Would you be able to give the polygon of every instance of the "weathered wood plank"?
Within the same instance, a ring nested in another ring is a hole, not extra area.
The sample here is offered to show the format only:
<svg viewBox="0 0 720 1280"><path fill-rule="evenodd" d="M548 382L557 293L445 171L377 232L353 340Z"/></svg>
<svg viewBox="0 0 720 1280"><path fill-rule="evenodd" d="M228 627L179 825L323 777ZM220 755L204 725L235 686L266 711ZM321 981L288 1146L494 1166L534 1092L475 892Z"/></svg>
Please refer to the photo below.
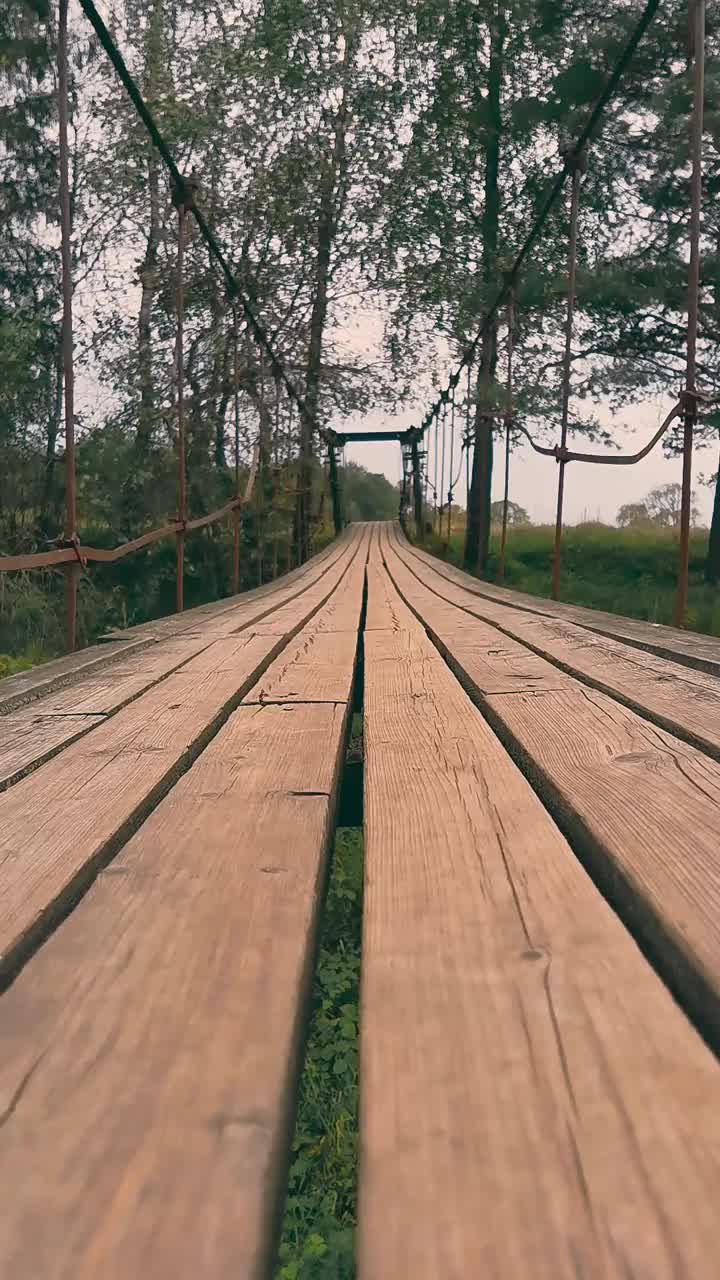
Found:
<svg viewBox="0 0 720 1280"><path fill-rule="evenodd" d="M105 720L103 715L82 714L66 715L61 714L31 715L24 713L11 713L0 720L0 791L17 781L38 762L49 760L62 749Z"/></svg>
<svg viewBox="0 0 720 1280"><path fill-rule="evenodd" d="M368 611L377 626L365 634L365 881L361 1031L360 1280L467 1280L467 1276L573 1280L585 1277L711 1280L715 1273L715 1190L720 1172L720 1068L564 842L546 811L425 635L370 563ZM394 658L403 628L403 662ZM511 694L498 701L513 705L522 695Z"/></svg>
<svg viewBox="0 0 720 1280"><path fill-rule="evenodd" d="M22 1097L0 1132L0 1181L15 1188L5 1205L0 1233L0 1270L15 1280L122 1280L145 1275L157 1280L236 1275L251 1280L269 1275L274 1229L282 1187L306 991L344 729L345 707L306 705L241 708L4 996L0 1026L0 1094L7 1105L32 1069Z"/></svg>
<svg viewBox="0 0 720 1280"><path fill-rule="evenodd" d="M562 669L603 691L715 757L720 759L720 682L717 678L636 649L568 622L540 617L490 600L446 578L429 565L413 556L406 541L397 536L395 549L404 564L442 599L491 624L543 658L547 658Z"/></svg>
<svg viewBox="0 0 720 1280"><path fill-rule="evenodd" d="M290 644L261 677L249 698L260 703L304 701L327 702L347 702L351 694L350 680L353 673L358 634L359 602L363 597L368 538L365 534L352 564L330 599L296 640Z"/></svg>
<svg viewBox="0 0 720 1280"><path fill-rule="evenodd" d="M430 564L444 577L463 586L481 596L546 617L563 619L653 654L716 676L720 676L720 639L687 631L664 625L628 618L603 611L551 600L481 582L451 565L437 560L419 548L412 547L412 554Z"/></svg>
<svg viewBox="0 0 720 1280"><path fill-rule="evenodd" d="M456 632L447 612L450 607L411 574L389 541L386 548L387 565L404 598L415 609L469 692L530 776L608 897L632 927L673 989L713 1043L720 1046L720 861L717 854L720 823L720 765L601 692L584 687L547 664L547 686L538 690L499 693L483 688L498 632L477 620L474 637L465 627ZM519 643L503 635L501 649L523 651ZM553 686L560 675L566 683Z"/></svg>
<svg viewBox="0 0 720 1280"><path fill-rule="evenodd" d="M13 1183L0 1230L0 1273L16 1280L128 1280L136 1275L171 1280L229 1276L255 1280L269 1276L287 1157L306 997L350 704L315 704L301 703L240 706L2 998L0 1025L0 1110L9 1109L0 1133L0 1184ZM362 575L354 564L340 589L352 585L357 630L362 599ZM349 691L354 657L341 642L338 658ZM302 630L291 644L303 649Z"/></svg>
<svg viewBox="0 0 720 1280"><path fill-rule="evenodd" d="M21 958L128 836L189 764L296 631L302 627L337 587L360 542L356 534L327 574L297 597L286 634L280 637L243 634L220 639L111 718L0 796L0 973L11 971Z"/></svg>
<svg viewBox="0 0 720 1280"><path fill-rule="evenodd" d="M285 580L272 591L269 587L249 600L244 596L236 597L237 604L219 610L201 625L197 620L193 629L186 628L161 640L148 639L141 645L129 646L136 651L108 665L91 664L89 676L59 688L56 683L45 696L40 696L40 686L36 684L34 700L12 715L18 718L10 723L7 716L0 717L0 790L5 789L101 723L103 718L114 713L210 646L216 637L246 631L257 622L258 633L282 636L295 625L295 602L301 593L317 583L347 554L348 542L344 539L331 547L329 553L305 566L305 572L289 584ZM48 725L47 717L60 715L66 717ZM193 670L203 669L199 659ZM279 619L275 624L273 610L277 611ZM181 623L188 615L177 615Z"/></svg>
<svg viewBox="0 0 720 1280"><path fill-rule="evenodd" d="M112 645L101 644L90 647L77 653L64 656L39 665L29 670L0 679L0 715L12 711L36 698L57 689L78 678L84 678L143 648L151 643L151 637L133 637L129 637Z"/></svg>

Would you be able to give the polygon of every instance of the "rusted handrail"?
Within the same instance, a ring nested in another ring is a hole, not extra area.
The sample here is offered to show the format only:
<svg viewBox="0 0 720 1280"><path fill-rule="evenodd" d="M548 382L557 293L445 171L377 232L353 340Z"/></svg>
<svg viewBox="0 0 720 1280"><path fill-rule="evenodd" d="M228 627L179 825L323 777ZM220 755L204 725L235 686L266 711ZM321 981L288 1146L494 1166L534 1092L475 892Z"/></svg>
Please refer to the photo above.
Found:
<svg viewBox="0 0 720 1280"><path fill-rule="evenodd" d="M83 545L79 543L47 551L20 555L0 556L0 572L18 571L53 566L74 561L82 563L89 562L115 562L136 551L170 536L175 536L179 533L193 531L219 521L243 506L248 504L252 497L258 462L258 451L256 447L246 486L245 493L206 515L186 521L175 520L113 548L101 548Z"/></svg>
<svg viewBox="0 0 720 1280"><path fill-rule="evenodd" d="M526 437L534 450L538 453L561 462L575 461L608 465L632 465L640 461L649 454L665 433L673 420L679 417L683 410L683 402L681 398L673 407L663 422L646 445L636 453L624 455L598 454L570 450L559 445L551 446L542 446L537 444L527 429L519 423L513 422L512 427Z"/></svg>

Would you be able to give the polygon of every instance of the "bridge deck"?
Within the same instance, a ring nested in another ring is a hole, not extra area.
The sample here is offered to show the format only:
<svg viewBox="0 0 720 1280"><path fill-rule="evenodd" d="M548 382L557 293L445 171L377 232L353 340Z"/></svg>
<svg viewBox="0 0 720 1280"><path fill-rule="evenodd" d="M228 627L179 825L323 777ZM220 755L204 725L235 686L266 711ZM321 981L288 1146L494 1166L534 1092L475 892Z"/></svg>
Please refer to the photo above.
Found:
<svg viewBox="0 0 720 1280"><path fill-rule="evenodd" d="M311 968L349 717L365 588L364 663L366 888L362 959L359 1262L361 1280L443 1277L714 1276L720 1144L720 1071L711 1048L720 1045L720 682L720 644L654 628L649 642L621 620L590 618L480 584L408 545L394 526L358 527L295 573L255 592L116 635L106 646L0 684L0 1015L0 1179L5 1187L0 1272L14 1280L269 1275L283 1186Z"/></svg>

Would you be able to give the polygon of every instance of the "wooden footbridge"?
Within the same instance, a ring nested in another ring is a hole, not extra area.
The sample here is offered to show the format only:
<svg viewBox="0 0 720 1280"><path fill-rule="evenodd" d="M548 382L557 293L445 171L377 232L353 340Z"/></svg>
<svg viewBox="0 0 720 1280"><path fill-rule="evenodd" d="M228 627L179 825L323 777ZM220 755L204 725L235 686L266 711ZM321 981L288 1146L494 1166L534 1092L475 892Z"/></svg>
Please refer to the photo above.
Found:
<svg viewBox="0 0 720 1280"><path fill-rule="evenodd" d="M469 1277L705 1279L716 1276L720 1126L720 642L492 589L415 549L395 525L353 526L325 551L271 586L121 633L99 646L0 684L0 950L4 990L0 1000L0 1274L14 1280L247 1279L270 1276L284 1187L309 990L351 709L361 697L364 722L365 889L362 950L359 1271L360 1280L465 1280Z"/></svg>

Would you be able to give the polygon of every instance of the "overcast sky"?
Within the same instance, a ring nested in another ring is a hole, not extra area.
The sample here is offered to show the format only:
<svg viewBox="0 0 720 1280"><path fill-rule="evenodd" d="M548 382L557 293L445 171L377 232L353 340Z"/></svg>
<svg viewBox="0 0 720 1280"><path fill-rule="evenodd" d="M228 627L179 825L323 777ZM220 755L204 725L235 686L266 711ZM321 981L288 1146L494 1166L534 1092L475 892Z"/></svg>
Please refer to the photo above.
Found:
<svg viewBox="0 0 720 1280"><path fill-rule="evenodd" d="M647 458L632 467L574 463L567 466L564 509L566 522L572 524L591 518L613 523L620 505L641 500L649 490L661 484L681 481L681 457L666 459L659 444ZM557 463L538 454L526 443L514 450L511 457L510 498L526 509L534 523L554 522L557 484ZM599 421L611 431L621 453L636 452L647 442L672 407L673 400L667 397L655 397L614 416L603 402L593 407ZM383 473L394 483L401 479L402 470L400 445L393 442L347 445L346 460L360 463L371 471ZM333 425L350 430L402 430L420 421L433 396L428 386L424 398L395 416L381 411L355 417ZM693 480L701 524L710 524L713 489L698 482L699 476L713 474L719 465L717 447L695 450ZM341 340L366 356L378 359L382 328L379 316L366 313L356 324L354 333L343 332ZM493 499L502 499L504 479L504 443L497 436L493 479ZM459 505L466 505L465 465L455 495ZM577 447L602 452L605 446L589 444L577 435ZM447 358L447 375L454 367ZM455 473L460 462L456 447ZM558 396L558 436L560 408Z"/></svg>
<svg viewBox="0 0 720 1280"><path fill-rule="evenodd" d="M566 469L565 514L567 523L576 523L585 519L598 519L612 523L621 504L640 500L656 485L681 480L681 458L666 460L659 445L650 456L634 466L612 467L573 463ZM557 467L553 460L539 456L526 443L513 452L511 459L510 498L525 508L535 524L554 521L557 478ZM671 406L670 400L657 400L631 408L626 419L632 429L616 429L616 439L622 452L637 451L653 433ZM397 443L380 443L348 445L345 457L377 472L382 472L393 482L399 481L402 473L400 447ZM407 414L393 418L383 414L372 414L347 427L356 430L403 429L414 420ZM502 441L497 441L493 485L493 498L503 498L504 452ZM713 473L717 466L717 454L704 448L695 454L695 482L699 473ZM709 523L712 504L712 489L695 484L701 524ZM465 506L465 467L455 495L459 504ZM612 414L599 408L598 417L609 426L613 421ZM602 446L581 444L583 448L602 450Z"/></svg>

